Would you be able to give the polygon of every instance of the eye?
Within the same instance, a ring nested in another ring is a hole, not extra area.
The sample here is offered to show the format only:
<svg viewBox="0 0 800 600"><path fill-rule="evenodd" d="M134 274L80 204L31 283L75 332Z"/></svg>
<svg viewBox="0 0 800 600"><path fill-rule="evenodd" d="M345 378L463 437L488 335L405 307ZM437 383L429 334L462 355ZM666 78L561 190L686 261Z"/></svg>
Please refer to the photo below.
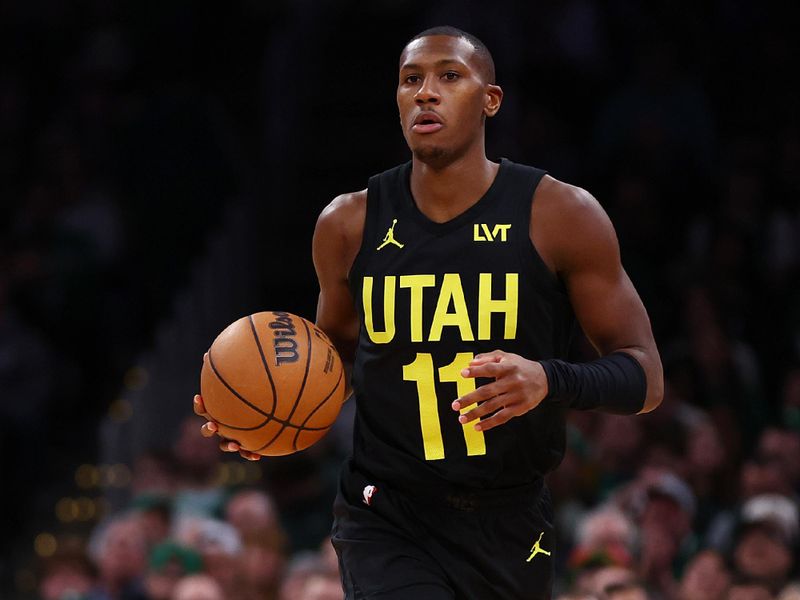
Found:
<svg viewBox="0 0 800 600"><path fill-rule="evenodd" d="M446 80L451 81L457 80L460 76L458 73L451 71L447 71L443 76Z"/></svg>
<svg viewBox="0 0 800 600"><path fill-rule="evenodd" d="M404 82L409 84L413 84L417 83L421 80L420 76L416 75L410 75L405 78Z"/></svg>

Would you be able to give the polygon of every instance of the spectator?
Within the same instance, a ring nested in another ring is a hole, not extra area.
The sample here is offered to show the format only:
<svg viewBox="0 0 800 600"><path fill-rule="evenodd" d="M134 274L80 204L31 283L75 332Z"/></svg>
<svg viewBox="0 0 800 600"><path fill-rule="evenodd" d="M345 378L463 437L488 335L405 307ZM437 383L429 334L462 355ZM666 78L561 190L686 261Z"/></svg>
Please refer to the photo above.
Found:
<svg viewBox="0 0 800 600"><path fill-rule="evenodd" d="M244 600L273 600L277 598L280 584L286 564L286 539L281 531L273 527L273 529L251 530L243 536L243 548L237 563L241 578L241 586L240 597Z"/></svg>
<svg viewBox="0 0 800 600"><path fill-rule="evenodd" d="M637 533L634 523L621 511L612 505L604 505L587 514L578 525L575 545L570 562L574 564L589 560L591 556L602 553L614 558L614 564L625 567L631 567L637 548Z"/></svg>
<svg viewBox="0 0 800 600"><path fill-rule="evenodd" d="M726 600L771 600L774 598L768 586L762 584L749 581L745 579L732 584Z"/></svg>
<svg viewBox="0 0 800 600"><path fill-rule="evenodd" d="M211 517L218 514L224 503L224 490L214 482L214 471L220 460L220 453L215 440L205 438L201 435L194 418L188 416L182 423L174 445L175 471L180 479L177 483L179 488L174 497L173 510L176 518L188 515Z"/></svg>
<svg viewBox="0 0 800 600"><path fill-rule="evenodd" d="M95 577L95 569L87 557L80 541L73 543L61 539L56 555L44 561L39 586L39 594L42 600L65 600L69 598L81 598L86 596L94 585Z"/></svg>
<svg viewBox="0 0 800 600"><path fill-rule="evenodd" d="M722 555L713 550L706 550L697 554L687 566L680 584L678 595L679 600L724 600L727 596L731 581L731 574Z"/></svg>
<svg viewBox="0 0 800 600"><path fill-rule="evenodd" d="M192 549L199 553L202 557L206 573L213 577L228 597L236 597L240 585L238 563L242 550L241 538L234 527L222 521L207 518L186 516L178 520L175 527L175 540L179 543Z"/></svg>
<svg viewBox="0 0 800 600"><path fill-rule="evenodd" d="M732 552L734 566L738 574L749 581L765 586L772 595L776 594L787 584L794 565L793 550L798 538L800 527L798 520L798 509L796 503L785 497L774 495L763 495L750 499L741 509L741 528Z"/></svg>
<svg viewBox="0 0 800 600"><path fill-rule="evenodd" d="M606 600L648 600L648 595L646 589L640 583L626 583L615 585L607 585L604 590L603 598Z"/></svg>
<svg viewBox="0 0 800 600"><path fill-rule="evenodd" d="M90 544L90 554L98 571L98 582L88 595L88 600L145 600L146 596L143 589L142 582L146 560L146 541L137 521L128 515L121 515L112 518L107 524L96 532Z"/></svg>
<svg viewBox="0 0 800 600"><path fill-rule="evenodd" d="M235 527L242 537L252 531L262 531L280 528L276 506L271 497L263 491L257 490L243 490L234 494L228 501L225 508L225 515L226 521Z"/></svg>
<svg viewBox="0 0 800 600"><path fill-rule="evenodd" d="M639 574L646 584L667 597L673 597L677 590L676 573L679 574L686 561L693 551L695 542L691 526L696 508L696 500L689 486L681 479L669 472L645 472L642 477L638 501L639 507L639 524L641 531L641 545L639 565Z"/></svg>
<svg viewBox="0 0 800 600"><path fill-rule="evenodd" d="M599 414L598 419L598 429L595 433L593 441L598 462L604 476L603 486L607 490L613 489L619 484L628 482L635 477L642 450L643 434L641 420L631 419L609 414Z"/></svg>
<svg viewBox="0 0 800 600"><path fill-rule="evenodd" d="M138 519L146 540L147 547L152 550L155 546L168 538L172 524L172 514L171 501L169 497L157 494L142 494L131 501L131 507Z"/></svg>
<svg viewBox="0 0 800 600"><path fill-rule="evenodd" d="M800 431L792 431L769 426L761 434L755 454L757 459L763 464L768 463L774 463L778 468L789 489L793 491L800 489L800 447Z"/></svg>
<svg viewBox="0 0 800 600"><path fill-rule="evenodd" d="M145 586L148 596L148 600L170 600L179 581L185 576L199 573L202 569L202 559L198 553L171 542L167 542L158 545L151 550L148 562L148 569L145 579Z"/></svg>
<svg viewBox="0 0 800 600"><path fill-rule="evenodd" d="M724 510L734 496L735 466L731 460L716 424L712 419L704 415L701 419L689 426L686 456L686 477L697 499L697 513L694 519L694 526L697 532L702 535L715 515Z"/></svg>
<svg viewBox="0 0 800 600"><path fill-rule="evenodd" d="M316 576L326 576L327 572L317 552L305 551L295 555L289 563L280 587L279 600L305 600L304 593L304 589L307 581Z"/></svg>
<svg viewBox="0 0 800 600"><path fill-rule="evenodd" d="M228 600L219 584L212 577L203 574L187 576L178 582L172 595L171 600Z"/></svg>
<svg viewBox="0 0 800 600"><path fill-rule="evenodd" d="M319 574L310 576L303 586L302 597L305 600L344 600L344 595L342 589L341 583L338 578L334 577Z"/></svg>
<svg viewBox="0 0 800 600"><path fill-rule="evenodd" d="M800 583L791 583L785 587L780 592L777 597L778 600L800 600Z"/></svg>
<svg viewBox="0 0 800 600"><path fill-rule="evenodd" d="M588 582L588 587L585 591L602 600L608 600L612 595L619 600L623 598L638 599L640 586L637 582L634 572L629 569L618 567L603 567L594 571ZM630 594L622 593L629 590ZM618 597L615 595L619 593Z"/></svg>

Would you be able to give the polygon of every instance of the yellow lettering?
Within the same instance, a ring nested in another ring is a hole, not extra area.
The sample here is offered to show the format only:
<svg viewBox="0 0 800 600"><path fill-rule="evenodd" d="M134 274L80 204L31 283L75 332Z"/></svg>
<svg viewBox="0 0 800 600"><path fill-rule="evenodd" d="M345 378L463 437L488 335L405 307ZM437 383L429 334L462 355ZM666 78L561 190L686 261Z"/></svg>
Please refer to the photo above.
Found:
<svg viewBox="0 0 800 600"><path fill-rule="evenodd" d="M364 312L364 323L370 339L373 343L380 344L388 343L393 339L395 332L395 298L396 276L386 276L385 280L383 304L385 328L384 332L376 332L374 328L372 306L373 277L369 276L365 276L363 280L362 296Z"/></svg>
<svg viewBox="0 0 800 600"><path fill-rule="evenodd" d="M516 335L518 311L518 285L519 275L515 273L506 273L506 297L501 300L491 298L492 282L492 273L481 273L479 281L479 291L478 340L491 340L491 313L505 313L504 339L514 339Z"/></svg>
<svg viewBox="0 0 800 600"><path fill-rule="evenodd" d="M500 241L505 242L507 241L507 234L511 227L511 224L495 224L491 230L488 224L482 223L481 224L475 223L473 226L473 240L476 241L490 241L489 242L497 240L499 235Z"/></svg>
<svg viewBox="0 0 800 600"><path fill-rule="evenodd" d="M437 460L445 458L445 452L438 410L438 401L432 355L425 353L418 353L412 363L403 366L403 380L416 382L418 396L423 447L426 460ZM476 389L476 379L461 377L461 370L467 366L474 357L473 353L458 353L451 364L438 368L439 380L443 383L456 383L456 393L459 398ZM484 432L474 430L474 422L462 425L468 456L486 455ZM460 412L464 414L473 408L474 405L462 408Z"/></svg>
<svg viewBox="0 0 800 600"><path fill-rule="evenodd" d="M423 288L435 286L435 276L431 274L429 275L407 275L401 276L399 284L401 288L410 288L410 316L411 342L419 342L423 341L422 326L422 312Z"/></svg>
<svg viewBox="0 0 800 600"><path fill-rule="evenodd" d="M507 233L511 226L511 224L496 224L492 232L492 238L497 239L498 232L500 235L500 241L505 242L507 241Z"/></svg>
<svg viewBox="0 0 800 600"><path fill-rule="evenodd" d="M433 319L429 336L429 341L440 341L443 327L448 326L456 326L460 329L461 341L473 341L474 337L470 322L460 277L458 274L448 274L444 275L443 281ZM452 300L454 312L447 312Z"/></svg>
<svg viewBox="0 0 800 600"><path fill-rule="evenodd" d="M403 366L403 380L416 382L418 395L423 446L426 460L439 460L445 457L444 447L438 410L438 401L435 386L432 355L428 354L417 354L416 358L412 363Z"/></svg>
<svg viewBox="0 0 800 600"><path fill-rule="evenodd" d="M474 357L472 352L458 353L451 364L439 368L439 379L443 382L455 382L457 386L457 397L462 397L476 389L476 380L472 378L465 378L461 376L461 371L468 366ZM476 431L474 428L475 422L462 424L468 456L485 455L486 449L483 431ZM461 408L460 414L464 414L474 408L475 404Z"/></svg>

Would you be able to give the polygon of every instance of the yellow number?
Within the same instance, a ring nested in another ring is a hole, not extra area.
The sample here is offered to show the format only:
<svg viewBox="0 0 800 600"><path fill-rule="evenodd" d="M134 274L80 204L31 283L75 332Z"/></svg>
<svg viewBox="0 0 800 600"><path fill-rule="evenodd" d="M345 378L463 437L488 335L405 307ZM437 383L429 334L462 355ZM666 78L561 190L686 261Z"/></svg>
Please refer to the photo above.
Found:
<svg viewBox="0 0 800 600"><path fill-rule="evenodd" d="M433 359L431 355L426 353L418 353L414 361L403 367L403 380L416 382L420 413L420 422L425 456L426 460L444 459L445 455L438 410L438 400L435 388ZM473 358L473 353L458 353L450 364L438 369L439 380L444 383L456 383L458 398L476 389L475 379L461 377L460 372ZM474 430L474 423L462 424L468 456L487 454L483 432ZM472 407L465 407L461 409L462 414Z"/></svg>
<svg viewBox="0 0 800 600"><path fill-rule="evenodd" d="M403 376L404 380L416 382L419 402L420 420L425 456L426 460L434 460L443 459L445 455L438 411L438 405L433 376L433 366L432 355L425 353L418 353L415 360L411 363L403 367Z"/></svg>
<svg viewBox="0 0 800 600"><path fill-rule="evenodd" d="M461 397L477 389L475 378L465 378L460 375L461 371L468 366L474 357L473 353L458 353L453 362L446 366L439 368L439 379L443 382L455 382L457 386L457 396ZM486 451L484 433L474 429L475 422L471 422L462 425L468 456L485 455ZM464 414L473 408L474 404L460 409L460 414Z"/></svg>

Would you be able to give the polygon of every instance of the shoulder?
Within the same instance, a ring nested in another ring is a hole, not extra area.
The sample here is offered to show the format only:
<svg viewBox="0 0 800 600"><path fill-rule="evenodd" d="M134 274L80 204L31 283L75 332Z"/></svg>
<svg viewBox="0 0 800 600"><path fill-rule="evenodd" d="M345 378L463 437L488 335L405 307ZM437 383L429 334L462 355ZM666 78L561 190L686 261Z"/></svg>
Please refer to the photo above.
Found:
<svg viewBox="0 0 800 600"><path fill-rule="evenodd" d="M366 217L367 197L367 189L354 192L342 194L334 198L322 211L318 217L315 234L321 234L338 236L348 238L355 236L360 237L362 233Z"/></svg>
<svg viewBox="0 0 800 600"><path fill-rule="evenodd" d="M313 247L315 259L329 258L343 260L349 268L358 252L361 242L366 218L367 196L367 189L354 192L342 194L336 197L323 209L318 218L314 233Z"/></svg>
<svg viewBox="0 0 800 600"><path fill-rule="evenodd" d="M366 215L367 195L367 188L359 191L341 194L335 197L321 212L318 219L318 226L329 227L345 227L350 224L354 220L358 221L360 219L362 223Z"/></svg>
<svg viewBox="0 0 800 600"><path fill-rule="evenodd" d="M532 209L539 217L555 223L570 222L590 222L598 220L607 220L608 218L600 203L585 189L558 180L546 174L537 188L533 198Z"/></svg>
<svg viewBox="0 0 800 600"><path fill-rule="evenodd" d="M530 232L531 240L550 268L555 272L567 270L571 264L582 255L598 251L618 253L616 233L606 212L594 196L584 189L558 180L548 175L543 178L536 190L532 199Z"/></svg>

